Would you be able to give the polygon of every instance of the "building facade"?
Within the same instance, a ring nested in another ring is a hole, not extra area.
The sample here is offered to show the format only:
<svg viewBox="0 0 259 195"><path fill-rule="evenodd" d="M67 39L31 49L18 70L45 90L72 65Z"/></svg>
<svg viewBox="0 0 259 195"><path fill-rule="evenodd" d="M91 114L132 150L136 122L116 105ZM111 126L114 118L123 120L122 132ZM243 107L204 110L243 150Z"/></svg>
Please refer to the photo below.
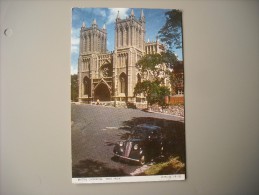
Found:
<svg viewBox="0 0 259 195"><path fill-rule="evenodd" d="M159 53L164 50L163 45L157 40L153 42L145 42L145 26L146 20L142 9L140 17L136 18L132 9L130 16L125 19L120 19L119 11L115 23L115 44L113 52L107 52L107 33L105 24L102 28L99 28L95 19L92 23L90 27L87 27L85 23L83 23L80 31L80 52L78 61L79 95L79 102L102 101L140 101L146 98L142 97L144 96L134 97L134 88L136 84L141 78L140 74L136 66L137 61L145 54L155 53Z"/></svg>

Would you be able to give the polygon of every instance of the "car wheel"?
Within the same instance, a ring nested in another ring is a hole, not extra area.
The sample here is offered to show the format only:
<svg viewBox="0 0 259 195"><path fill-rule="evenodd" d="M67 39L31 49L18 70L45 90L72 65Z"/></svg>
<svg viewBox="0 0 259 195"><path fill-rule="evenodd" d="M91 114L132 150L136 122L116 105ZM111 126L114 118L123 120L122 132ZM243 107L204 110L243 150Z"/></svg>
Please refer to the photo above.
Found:
<svg viewBox="0 0 259 195"><path fill-rule="evenodd" d="M112 159L113 161L118 162L119 161L119 157L115 155L112 157Z"/></svg>
<svg viewBox="0 0 259 195"><path fill-rule="evenodd" d="M143 165L146 163L146 158L143 154L140 158L139 162L142 166Z"/></svg>

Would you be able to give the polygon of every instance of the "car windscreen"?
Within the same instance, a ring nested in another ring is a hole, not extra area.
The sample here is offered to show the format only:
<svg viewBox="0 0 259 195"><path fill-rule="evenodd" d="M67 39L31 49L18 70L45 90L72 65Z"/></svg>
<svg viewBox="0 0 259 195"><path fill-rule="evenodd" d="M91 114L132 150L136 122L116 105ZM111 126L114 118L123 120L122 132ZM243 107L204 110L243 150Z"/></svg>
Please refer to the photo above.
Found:
<svg viewBox="0 0 259 195"><path fill-rule="evenodd" d="M147 136L147 131L145 129L137 128L135 129L134 130L132 134L131 133L131 138L136 139L145 139Z"/></svg>

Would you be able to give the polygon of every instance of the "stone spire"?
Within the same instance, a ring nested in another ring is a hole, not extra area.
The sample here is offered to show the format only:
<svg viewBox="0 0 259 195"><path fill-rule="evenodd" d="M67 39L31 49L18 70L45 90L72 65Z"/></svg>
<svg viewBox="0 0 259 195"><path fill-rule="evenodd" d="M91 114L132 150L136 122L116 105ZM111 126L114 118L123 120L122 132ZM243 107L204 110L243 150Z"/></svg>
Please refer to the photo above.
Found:
<svg viewBox="0 0 259 195"><path fill-rule="evenodd" d="M117 15L116 20L119 20L120 18L119 9Z"/></svg>
<svg viewBox="0 0 259 195"><path fill-rule="evenodd" d="M104 24L102 28L102 30L106 31L106 25Z"/></svg>
<svg viewBox="0 0 259 195"><path fill-rule="evenodd" d="M143 8L141 11L141 18L142 18L146 17L144 15Z"/></svg>
<svg viewBox="0 0 259 195"><path fill-rule="evenodd" d="M134 17L134 10L132 8L131 13L131 17Z"/></svg>
<svg viewBox="0 0 259 195"><path fill-rule="evenodd" d="M143 9L141 10L140 21L144 22L145 21L145 17L144 14Z"/></svg>
<svg viewBox="0 0 259 195"><path fill-rule="evenodd" d="M93 28L94 27L97 27L97 23L95 18L92 23Z"/></svg>
<svg viewBox="0 0 259 195"><path fill-rule="evenodd" d="M86 25L84 21L82 23L81 29L86 29Z"/></svg>

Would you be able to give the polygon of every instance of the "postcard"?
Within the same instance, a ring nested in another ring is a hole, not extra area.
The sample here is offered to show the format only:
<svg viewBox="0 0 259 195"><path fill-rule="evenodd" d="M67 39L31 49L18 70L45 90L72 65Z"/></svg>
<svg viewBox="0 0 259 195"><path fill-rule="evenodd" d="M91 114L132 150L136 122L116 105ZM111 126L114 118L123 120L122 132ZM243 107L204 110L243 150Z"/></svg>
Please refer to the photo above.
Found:
<svg viewBox="0 0 259 195"><path fill-rule="evenodd" d="M72 11L71 50L71 123L72 183L103 183L136 182L186 180L185 124L183 39L182 20L182 11L174 9L106 8L80 8L74 7Z"/></svg>

